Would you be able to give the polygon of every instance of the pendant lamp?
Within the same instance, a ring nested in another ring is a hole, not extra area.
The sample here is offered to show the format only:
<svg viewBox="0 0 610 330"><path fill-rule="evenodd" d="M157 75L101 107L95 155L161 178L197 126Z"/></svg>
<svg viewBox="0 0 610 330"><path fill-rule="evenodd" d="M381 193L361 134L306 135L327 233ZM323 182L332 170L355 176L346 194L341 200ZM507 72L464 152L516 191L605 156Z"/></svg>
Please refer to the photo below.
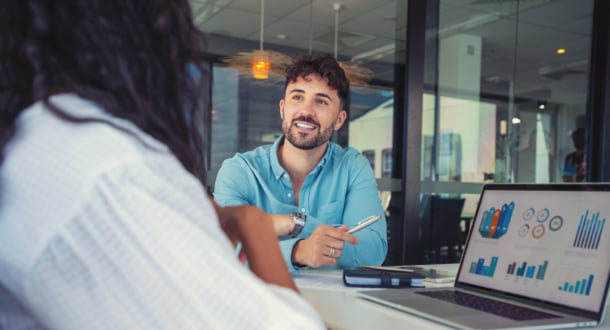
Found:
<svg viewBox="0 0 610 330"><path fill-rule="evenodd" d="M257 80L283 80L285 76L285 69L291 62L291 58L288 56L279 52L264 50L264 0L261 0L260 32L259 43L259 49L248 52L240 52L236 55L221 59L230 69L234 69L242 76L247 77L251 77Z"/></svg>

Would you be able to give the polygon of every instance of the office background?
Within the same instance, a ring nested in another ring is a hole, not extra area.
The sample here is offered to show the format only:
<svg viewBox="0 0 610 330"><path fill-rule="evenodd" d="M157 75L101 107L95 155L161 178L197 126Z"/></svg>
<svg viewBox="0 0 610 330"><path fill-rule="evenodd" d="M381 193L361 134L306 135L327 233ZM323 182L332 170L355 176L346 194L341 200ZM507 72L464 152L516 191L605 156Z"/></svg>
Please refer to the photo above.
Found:
<svg viewBox="0 0 610 330"><path fill-rule="evenodd" d="M362 79L352 86L348 108L349 121L333 139L339 144L356 148L369 159L377 177L383 199L388 203L389 252L386 264L456 261L459 256L459 241L475 210L479 193L484 183L562 183L565 156L575 150L570 134L579 127L586 131L586 182L610 181L609 136L610 54L610 7L605 0L293 0L191 0L197 24L208 36L209 59L215 75L211 90L213 108L210 122L209 167L208 184L212 185L221 162L234 154L274 141L281 132L278 103L283 94L284 81L276 75L289 57L309 53L334 55ZM269 57L271 70L267 79L254 79L249 61L262 53ZM443 238L457 256L437 247L439 227L443 233L457 231L456 237ZM456 220L438 224L440 218Z"/></svg>

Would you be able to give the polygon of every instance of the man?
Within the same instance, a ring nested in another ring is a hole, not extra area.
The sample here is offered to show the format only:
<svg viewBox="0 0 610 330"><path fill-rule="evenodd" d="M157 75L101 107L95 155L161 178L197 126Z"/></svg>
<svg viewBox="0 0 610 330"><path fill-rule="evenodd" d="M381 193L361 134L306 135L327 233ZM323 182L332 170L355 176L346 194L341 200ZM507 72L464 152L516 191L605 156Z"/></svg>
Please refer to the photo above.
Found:
<svg viewBox="0 0 610 330"><path fill-rule="evenodd" d="M209 199L203 178L202 133L195 119L207 116L205 93L210 77L206 69L203 35L195 28L188 0L8 0L0 8L0 123L0 329L105 329L324 329L324 324L300 295L278 247L277 236L288 232L275 232L270 216L254 206L219 207ZM234 252L237 241L242 245L239 261Z"/></svg>
<svg viewBox="0 0 610 330"><path fill-rule="evenodd" d="M287 70L284 98L278 102L283 135L274 144L262 146L224 161L217 177L214 189L215 200L221 205L236 205L251 204L262 208L271 214L276 230L290 231L290 237L280 241L282 252L289 268L293 272L304 266L315 267L334 265L343 268L356 267L362 264L382 264L387 252L386 223L373 172L367 160L352 148L344 149L329 141L334 131L339 130L348 116L344 109L349 91L349 84L344 72L335 59L329 56L316 56L308 55L297 59ZM346 231L370 215L381 215L381 220L354 235Z"/></svg>
<svg viewBox="0 0 610 330"><path fill-rule="evenodd" d="M584 128L578 128L571 133L571 136L575 150L567 155L564 160L563 174L562 176L563 182L584 182L586 175L586 165L585 142L586 137Z"/></svg>

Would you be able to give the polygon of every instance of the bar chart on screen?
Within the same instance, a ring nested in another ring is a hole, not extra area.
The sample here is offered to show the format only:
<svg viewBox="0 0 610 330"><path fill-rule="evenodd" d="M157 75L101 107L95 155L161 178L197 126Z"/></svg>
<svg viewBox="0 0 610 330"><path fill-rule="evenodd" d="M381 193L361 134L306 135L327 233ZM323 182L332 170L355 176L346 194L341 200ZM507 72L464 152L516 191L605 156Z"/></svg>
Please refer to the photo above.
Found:
<svg viewBox="0 0 610 330"><path fill-rule="evenodd" d="M592 250L597 250L599 246L600 241L605 225L606 219L600 217L600 212L591 212L588 210L582 215L581 215L577 231L573 243L573 247Z"/></svg>
<svg viewBox="0 0 610 330"><path fill-rule="evenodd" d="M507 268L507 274L519 278L527 279L544 280L546 272L548 265L548 260L546 260L541 264L535 265L524 261L519 263L515 262L510 263Z"/></svg>
<svg viewBox="0 0 610 330"><path fill-rule="evenodd" d="M592 273L586 277L574 281L565 281L562 285L558 286L558 290L565 293L570 293L580 295L584 295L589 296L591 292L591 287L593 283L595 277Z"/></svg>
<svg viewBox="0 0 610 330"><path fill-rule="evenodd" d="M495 272L498 261L498 256L493 256L489 264L485 265L485 258L480 258L476 261L471 263L469 270L469 272L475 274L489 277L493 277Z"/></svg>

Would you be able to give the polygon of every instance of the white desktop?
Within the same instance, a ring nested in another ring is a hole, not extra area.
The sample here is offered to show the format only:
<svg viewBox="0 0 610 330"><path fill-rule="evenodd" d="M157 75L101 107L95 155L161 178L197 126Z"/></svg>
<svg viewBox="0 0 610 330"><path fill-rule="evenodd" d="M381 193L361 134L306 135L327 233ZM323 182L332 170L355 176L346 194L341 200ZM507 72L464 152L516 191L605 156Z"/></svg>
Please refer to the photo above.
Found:
<svg viewBox="0 0 610 330"><path fill-rule="evenodd" d="M346 287L343 283L341 270L318 270L306 269L294 275L295 281L305 299L318 311L328 328L334 330L348 329L353 330L367 330L374 329L378 330L407 328L416 329L451 329L443 325L427 320L408 313L390 308L358 297L357 291L372 290L367 288ZM439 270L457 272L458 264L427 265ZM600 326L587 329L605 329L610 330L610 322L607 317ZM427 284L431 286L448 285L446 284Z"/></svg>

